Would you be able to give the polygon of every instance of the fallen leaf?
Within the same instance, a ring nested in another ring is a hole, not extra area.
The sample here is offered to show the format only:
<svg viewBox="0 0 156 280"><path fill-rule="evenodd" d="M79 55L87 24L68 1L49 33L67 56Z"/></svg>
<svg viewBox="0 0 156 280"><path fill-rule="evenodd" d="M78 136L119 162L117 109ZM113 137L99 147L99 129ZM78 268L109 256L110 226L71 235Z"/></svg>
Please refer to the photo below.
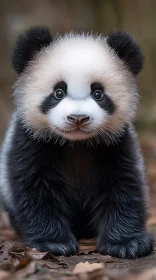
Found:
<svg viewBox="0 0 156 280"><path fill-rule="evenodd" d="M136 270L136 271L131 272L131 271L124 272L120 271L121 272L117 271L116 275L115 275L113 270L113 274L112 272L108 272L108 275L112 275L112 276L114 275L114 280L155 280L156 278L156 268L152 268L150 269L141 271L141 272Z"/></svg>
<svg viewBox="0 0 156 280"><path fill-rule="evenodd" d="M59 263L54 262L46 260L47 261L43 260L39 260L38 263L44 267L46 267L50 269L58 271L58 270L60 267ZM67 264L66 267L68 267Z"/></svg>
<svg viewBox="0 0 156 280"><path fill-rule="evenodd" d="M26 247L24 250L24 255L25 257L29 257L33 260L45 260L58 261L58 258L57 258L52 254L49 252L42 252L38 251L34 248Z"/></svg>
<svg viewBox="0 0 156 280"><path fill-rule="evenodd" d="M11 279L11 274L5 271L1 270L0 271L0 280L7 280Z"/></svg>
<svg viewBox="0 0 156 280"><path fill-rule="evenodd" d="M36 248L25 247L24 252L24 256L28 257L26 256L28 256L33 260L42 260L43 258L48 252L40 252L35 249Z"/></svg>
<svg viewBox="0 0 156 280"><path fill-rule="evenodd" d="M103 257L102 255L102 259L104 263L108 263L113 262L113 258L112 257L108 255L104 255Z"/></svg>
<svg viewBox="0 0 156 280"><path fill-rule="evenodd" d="M19 270L13 274L13 279L16 280L21 280L27 278L31 275L33 275L38 271L39 267L39 266L35 261L31 261L33 262L29 262L31 263L29 264L22 269Z"/></svg>
<svg viewBox="0 0 156 280"><path fill-rule="evenodd" d="M19 259L15 258L14 260L13 258L12 265L15 269L20 269L28 265L31 261L31 259L27 257L28 258Z"/></svg>
<svg viewBox="0 0 156 280"><path fill-rule="evenodd" d="M53 253L48 252L47 253L42 259L43 260L48 260L57 262L58 260L59 259L52 254Z"/></svg>
<svg viewBox="0 0 156 280"><path fill-rule="evenodd" d="M84 262L86 263L80 262L82 263L78 263L75 267L73 271L73 273L77 274L80 273L91 272L96 270L103 269L104 267L104 263L94 263Z"/></svg>

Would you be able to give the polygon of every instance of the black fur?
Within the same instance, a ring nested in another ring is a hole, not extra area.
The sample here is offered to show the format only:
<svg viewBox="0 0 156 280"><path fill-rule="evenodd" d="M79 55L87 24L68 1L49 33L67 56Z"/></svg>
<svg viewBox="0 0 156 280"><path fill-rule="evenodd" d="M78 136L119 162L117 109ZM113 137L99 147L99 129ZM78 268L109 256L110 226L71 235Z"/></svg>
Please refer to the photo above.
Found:
<svg viewBox="0 0 156 280"><path fill-rule="evenodd" d="M45 98L40 106L40 109L42 113L47 114L49 110L55 107L62 99L60 100L55 98L54 95L54 91L58 89L62 89L65 93L66 95L67 93L67 84L63 81L59 82L55 85L53 92L50 94Z"/></svg>
<svg viewBox="0 0 156 280"><path fill-rule="evenodd" d="M146 255L152 251L152 242L149 235L145 231L145 225L146 219L144 199L144 180L141 171L137 166L138 162L138 151L136 145L136 141L128 125L123 135L118 142L108 147L104 144L99 145L95 148L80 142L71 148L67 143L62 146L52 141L47 142L39 142L30 138L19 122L17 122L14 136L12 139L12 147L8 154L8 171L9 179L13 195L14 213L11 209L11 214L18 230L24 238L28 246L35 247L39 250L44 251L50 251L55 254L63 254L70 255L77 252L77 240L82 237L91 237L96 236L97 242L97 251L103 254L107 254L124 258L134 258Z"/></svg>
<svg viewBox="0 0 156 280"><path fill-rule="evenodd" d="M137 75L141 70L143 66L144 58L141 50L137 42L131 37L129 33L118 31L114 31L110 33L107 38L107 41L110 47L115 50L115 51L119 57L121 59L125 62L131 72L135 75Z"/></svg>
<svg viewBox="0 0 156 280"><path fill-rule="evenodd" d="M96 82L95 82L91 84L91 93L92 97L93 95L96 90L99 90L104 93L102 94L104 95L102 99L103 100L96 100L96 101L100 107L110 114L113 114L115 111L116 107L114 103L111 99L106 93L105 95L105 91L103 87L100 83Z"/></svg>
<svg viewBox="0 0 156 280"><path fill-rule="evenodd" d="M53 40L52 36L49 31L46 27L36 27L38 26L30 28L24 34L20 35L17 41L11 57L13 67L18 74L20 74L25 69L28 64L28 62L32 60L35 54L39 51L44 47L48 46L52 41Z"/></svg>
<svg viewBox="0 0 156 280"><path fill-rule="evenodd" d="M66 82L62 81L58 82L57 82L54 87L54 90L61 89L66 93L67 93L67 86Z"/></svg>
<svg viewBox="0 0 156 280"><path fill-rule="evenodd" d="M54 97L54 93L49 94L46 98L45 98L40 106L39 106L42 113L47 114L49 110L53 108L57 105L58 105L58 103L62 100L58 100Z"/></svg>

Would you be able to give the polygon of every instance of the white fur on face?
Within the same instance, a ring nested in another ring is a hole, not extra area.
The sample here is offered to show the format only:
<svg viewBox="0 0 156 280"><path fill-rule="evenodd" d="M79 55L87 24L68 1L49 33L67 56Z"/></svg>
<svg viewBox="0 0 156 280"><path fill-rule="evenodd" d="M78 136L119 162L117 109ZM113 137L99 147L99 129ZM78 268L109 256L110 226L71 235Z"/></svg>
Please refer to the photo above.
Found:
<svg viewBox="0 0 156 280"><path fill-rule="evenodd" d="M76 140L90 138L91 135L93 135L96 128L102 125L107 118L107 113L99 107L97 103L91 98L87 98L84 100L73 100L69 97L67 97L61 101L56 107L50 110L48 114L49 122L50 124L51 122L51 129L55 129L55 130L59 129L60 134L65 137L72 140ZM83 131L74 131L76 130L70 126L72 125L67 122L67 116L72 115L70 114L81 115L86 115L90 117L90 119L89 124L85 125L82 127ZM62 131L67 131L70 133L65 133ZM86 132L88 133L83 133Z"/></svg>
<svg viewBox="0 0 156 280"><path fill-rule="evenodd" d="M18 112L21 118L25 123L27 127L44 136L45 130L53 133L62 134L59 129L64 130L68 129L66 121L67 114L85 114L91 116L91 121L88 127L88 131L100 129L114 131L119 130L127 122L131 121L135 111L137 98L137 92L134 78L114 52L107 44L106 38L95 38L91 36L77 35L67 35L57 40L52 44L39 52L36 58L32 61L16 83L14 93ZM44 99L53 92L54 85L60 81L66 81L68 96L63 100L54 108L50 110L48 114L44 114L40 111L39 107ZM116 111L111 115L102 109L92 98L90 94L91 90L90 85L95 82L99 82L103 85L105 92L112 100L116 107ZM83 139L92 135L82 133L81 135L75 134L67 134L62 136L75 140L76 138Z"/></svg>

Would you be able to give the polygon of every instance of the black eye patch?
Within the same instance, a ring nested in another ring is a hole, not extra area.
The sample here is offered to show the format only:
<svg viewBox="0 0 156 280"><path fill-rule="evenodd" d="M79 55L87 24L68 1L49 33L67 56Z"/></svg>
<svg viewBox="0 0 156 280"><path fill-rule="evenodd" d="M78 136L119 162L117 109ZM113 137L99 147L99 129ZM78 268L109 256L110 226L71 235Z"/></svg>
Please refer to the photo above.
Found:
<svg viewBox="0 0 156 280"><path fill-rule="evenodd" d="M62 89L64 92L67 92L67 86L66 82L62 81L61 81L57 83L56 83L54 87L54 91L58 89Z"/></svg>
<svg viewBox="0 0 156 280"><path fill-rule="evenodd" d="M52 93L50 94L45 98L40 106L40 109L42 113L47 114L49 110L55 107L63 98L61 99L57 99L55 95L55 92L58 90L62 90L60 91L64 92L64 97L66 96L67 92L67 84L63 81L61 81L57 83L54 87L54 89Z"/></svg>
<svg viewBox="0 0 156 280"><path fill-rule="evenodd" d="M93 92L97 90L102 90L100 91L104 92L104 88L102 84L98 82L95 82L91 84L91 91Z"/></svg>
<svg viewBox="0 0 156 280"><path fill-rule="evenodd" d="M102 109L106 110L109 114L113 114L115 111L116 107L114 103L111 98L107 95L105 93L104 87L102 86L103 85L97 82L95 82L91 84L91 95L92 97L98 104ZM101 99L100 97L101 94Z"/></svg>

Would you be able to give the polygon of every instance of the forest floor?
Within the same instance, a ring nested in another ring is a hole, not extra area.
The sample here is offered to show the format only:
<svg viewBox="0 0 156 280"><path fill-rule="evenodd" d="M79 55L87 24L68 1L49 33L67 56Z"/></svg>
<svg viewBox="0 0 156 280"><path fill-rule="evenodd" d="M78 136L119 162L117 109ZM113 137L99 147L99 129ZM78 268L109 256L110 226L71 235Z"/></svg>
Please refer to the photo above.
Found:
<svg viewBox="0 0 156 280"><path fill-rule="evenodd" d="M3 214L1 219L0 228L0 280L20 280L24 279L33 280L48 280L52 279L73 280L86 280L90 279L95 280L133 280L137 279L142 280L152 280L156 279L156 241L154 250L149 256L132 260L123 260L118 258L114 258L110 256L104 256L95 252L95 239L87 240L81 240L79 246L79 252L76 256L67 257L63 256L57 257L48 252L42 253L30 248L24 246L24 244L8 226L8 222L5 214ZM156 240L156 216L153 211L148 221L147 228L152 233Z"/></svg>

